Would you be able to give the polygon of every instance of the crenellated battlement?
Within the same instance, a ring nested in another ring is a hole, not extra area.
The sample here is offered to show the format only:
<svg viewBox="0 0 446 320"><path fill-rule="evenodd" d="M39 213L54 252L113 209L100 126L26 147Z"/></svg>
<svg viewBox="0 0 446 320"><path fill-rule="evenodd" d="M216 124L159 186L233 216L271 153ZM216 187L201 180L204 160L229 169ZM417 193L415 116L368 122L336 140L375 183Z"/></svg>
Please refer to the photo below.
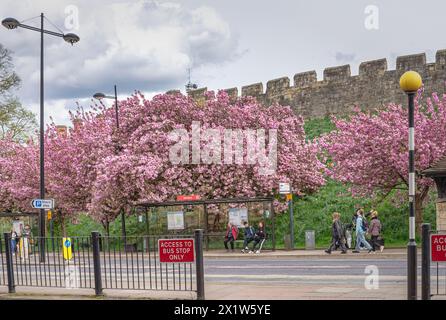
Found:
<svg viewBox="0 0 446 320"><path fill-rule="evenodd" d="M359 67L359 76L362 77L372 77L383 76L387 70L387 60L385 59L381 59L377 60L364 62L361 63Z"/></svg>
<svg viewBox="0 0 446 320"><path fill-rule="evenodd" d="M358 75L352 76L350 65L346 65L327 68L323 71L323 79L319 81L316 71L309 71L295 74L292 86L289 76L267 81L265 90L262 82L241 87L241 96L252 96L265 105L270 105L276 102L285 105L290 105L297 113L307 117L320 117L333 114L348 114L357 106L366 110L375 109L391 102L402 103L406 97L399 87L399 78L405 71L414 70L421 74L425 86L426 96L434 92L446 93L446 49L437 51L435 63L427 63L425 53L397 57L395 70L388 70L387 60L383 59L361 62ZM202 99L206 88L201 88L188 93L195 99ZM225 89L231 98L237 98L239 93L237 88Z"/></svg>

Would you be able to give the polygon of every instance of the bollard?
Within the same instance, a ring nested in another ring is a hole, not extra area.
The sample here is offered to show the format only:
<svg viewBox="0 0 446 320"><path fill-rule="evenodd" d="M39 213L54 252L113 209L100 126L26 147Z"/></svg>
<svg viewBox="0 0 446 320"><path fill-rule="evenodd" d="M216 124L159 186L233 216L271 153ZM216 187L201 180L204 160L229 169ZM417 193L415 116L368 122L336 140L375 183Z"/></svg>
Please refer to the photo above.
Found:
<svg viewBox="0 0 446 320"><path fill-rule="evenodd" d="M6 262L7 271L8 289L8 293L15 293L15 284L13 270L13 262L11 248L11 237L10 233L4 233L5 244Z"/></svg>
<svg viewBox="0 0 446 320"><path fill-rule="evenodd" d="M95 293L98 297L99 296L103 295L102 283L101 274L100 250L99 239L99 232L92 232L91 234L92 238L93 252L94 274L95 286Z"/></svg>
<svg viewBox="0 0 446 320"><path fill-rule="evenodd" d="M203 229L199 229L195 231L195 246L196 268L196 274L197 296L197 300L205 300L204 277L204 271L203 248Z"/></svg>
<svg viewBox="0 0 446 320"><path fill-rule="evenodd" d="M431 257L430 248L430 237L431 225L425 222L422 226L422 300L431 300L430 275L430 261Z"/></svg>

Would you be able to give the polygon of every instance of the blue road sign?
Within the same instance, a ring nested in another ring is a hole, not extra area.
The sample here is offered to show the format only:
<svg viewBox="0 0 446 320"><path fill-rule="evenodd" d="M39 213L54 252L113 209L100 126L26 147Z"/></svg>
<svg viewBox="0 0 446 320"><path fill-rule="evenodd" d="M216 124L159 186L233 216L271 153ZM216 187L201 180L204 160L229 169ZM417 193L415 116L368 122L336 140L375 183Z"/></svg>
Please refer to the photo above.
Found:
<svg viewBox="0 0 446 320"><path fill-rule="evenodd" d="M32 207L36 209L45 209L49 210L54 208L54 200L52 199L34 199L32 202Z"/></svg>

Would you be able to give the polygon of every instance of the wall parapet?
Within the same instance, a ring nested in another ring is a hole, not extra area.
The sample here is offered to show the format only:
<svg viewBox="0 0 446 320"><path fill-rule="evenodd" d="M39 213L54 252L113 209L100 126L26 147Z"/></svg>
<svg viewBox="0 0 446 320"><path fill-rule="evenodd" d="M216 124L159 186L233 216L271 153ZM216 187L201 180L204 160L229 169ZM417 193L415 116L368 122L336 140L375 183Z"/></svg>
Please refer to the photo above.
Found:
<svg viewBox="0 0 446 320"><path fill-rule="evenodd" d="M446 49L436 51L436 59L434 63L426 63L426 53L401 56L396 57L396 70L388 70L388 64L387 59L381 59L362 62L359 66L358 76L352 76L350 65L330 67L323 70L323 80L318 80L316 71L308 71L294 74L294 84L290 87L290 77L283 77L268 81L266 85L266 92L261 82L241 87L241 96L251 96L257 98L259 102L269 105L276 102L290 105L296 112L305 116L316 117L334 114L344 114L350 112L356 105L364 109L372 109L391 102L400 103L404 96L399 89L399 78L404 71L414 70L420 73L424 80L426 95L436 91L441 92L445 91L446 75ZM191 97L198 98L206 92L205 87L190 92ZM225 90L232 99L237 98L239 93L238 88L231 88Z"/></svg>

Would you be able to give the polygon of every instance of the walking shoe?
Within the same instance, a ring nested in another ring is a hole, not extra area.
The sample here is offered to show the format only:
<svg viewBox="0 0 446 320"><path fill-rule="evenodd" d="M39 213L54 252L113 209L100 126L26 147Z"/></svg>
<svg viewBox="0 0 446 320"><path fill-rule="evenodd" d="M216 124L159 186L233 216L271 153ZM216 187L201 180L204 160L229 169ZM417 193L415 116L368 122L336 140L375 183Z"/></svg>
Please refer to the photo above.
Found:
<svg viewBox="0 0 446 320"><path fill-rule="evenodd" d="M249 254L255 253L252 251L253 250L249 251Z"/></svg>
<svg viewBox="0 0 446 320"><path fill-rule="evenodd" d="M245 253L245 249L243 249L242 248L241 253Z"/></svg>
<svg viewBox="0 0 446 320"><path fill-rule="evenodd" d="M384 248L384 246L381 246L380 248L380 252L383 252Z"/></svg>
<svg viewBox="0 0 446 320"><path fill-rule="evenodd" d="M376 253L371 249L369 249L368 252L369 254L374 253Z"/></svg>
<svg viewBox="0 0 446 320"><path fill-rule="evenodd" d="M352 251L352 253L359 253L361 252L357 250L353 250L355 251Z"/></svg>
<svg viewBox="0 0 446 320"><path fill-rule="evenodd" d="M347 251L342 251L341 254L347 254Z"/></svg>
<svg viewBox="0 0 446 320"><path fill-rule="evenodd" d="M330 254L331 254L331 251L327 250L325 250L325 253Z"/></svg>
<svg viewBox="0 0 446 320"><path fill-rule="evenodd" d="M259 254L260 254L260 251L258 250L254 253Z"/></svg>

